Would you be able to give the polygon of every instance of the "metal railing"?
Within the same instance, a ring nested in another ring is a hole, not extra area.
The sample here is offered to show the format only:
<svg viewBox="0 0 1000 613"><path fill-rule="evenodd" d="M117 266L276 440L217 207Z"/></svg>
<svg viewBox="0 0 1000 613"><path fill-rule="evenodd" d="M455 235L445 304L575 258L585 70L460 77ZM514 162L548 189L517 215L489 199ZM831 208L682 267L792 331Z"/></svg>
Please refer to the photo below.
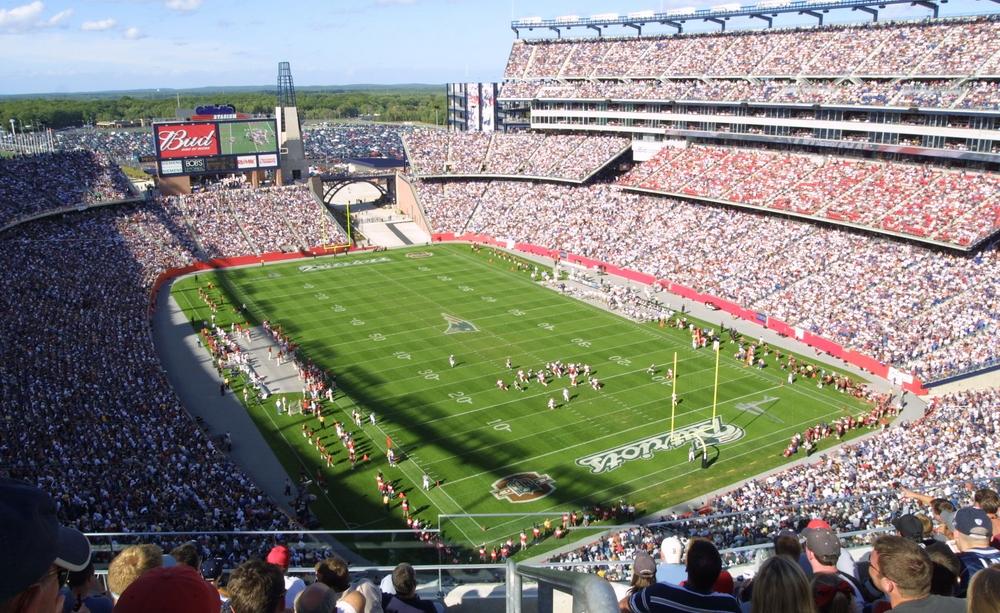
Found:
<svg viewBox="0 0 1000 613"><path fill-rule="evenodd" d="M522 613L522 582L525 578L537 581L537 613L551 613L553 609L554 590L569 593L572 597L572 613L617 611L617 601L612 585L595 575L518 564L509 559L506 567L507 599L506 613Z"/></svg>

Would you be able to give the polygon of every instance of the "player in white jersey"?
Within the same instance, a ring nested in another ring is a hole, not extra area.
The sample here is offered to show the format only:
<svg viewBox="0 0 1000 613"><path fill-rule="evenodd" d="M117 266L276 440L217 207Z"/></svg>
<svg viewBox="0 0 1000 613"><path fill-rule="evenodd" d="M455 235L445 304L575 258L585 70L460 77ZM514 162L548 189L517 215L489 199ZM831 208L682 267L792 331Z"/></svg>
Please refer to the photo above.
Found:
<svg viewBox="0 0 1000 613"><path fill-rule="evenodd" d="M456 366L456 360L453 354L449 355L448 362L450 367L453 368Z"/></svg>
<svg viewBox="0 0 1000 613"><path fill-rule="evenodd" d="M562 393L563 398L565 403L568 403L570 399L570 393L568 389L569 388L563 388Z"/></svg>
<svg viewBox="0 0 1000 613"><path fill-rule="evenodd" d="M549 410L554 410L556 407L556 402L553 397L552 399L551 396L548 400L547 406Z"/></svg>

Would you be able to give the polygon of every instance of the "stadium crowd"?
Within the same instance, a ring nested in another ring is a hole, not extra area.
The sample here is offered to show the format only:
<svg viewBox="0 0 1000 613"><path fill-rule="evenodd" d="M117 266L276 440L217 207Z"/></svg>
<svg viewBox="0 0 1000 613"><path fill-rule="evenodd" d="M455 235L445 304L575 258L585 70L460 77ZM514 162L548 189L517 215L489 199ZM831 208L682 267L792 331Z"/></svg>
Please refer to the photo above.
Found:
<svg viewBox="0 0 1000 613"><path fill-rule="evenodd" d="M716 199L782 210L968 246L994 233L1000 226L1000 175L994 173L951 170L940 167L895 162L860 160L758 149L695 145L681 148L666 147L650 160L637 166L620 180L620 184L669 193Z"/></svg>
<svg viewBox="0 0 1000 613"><path fill-rule="evenodd" d="M580 187L506 181L452 181L416 183L422 204L437 232L472 232L563 250L649 274L728 300L822 336L928 380L1000 360L1000 312L996 308L996 278L1000 278L1000 251L992 246L971 257L941 253L886 238L874 238L797 221L631 193L603 183Z"/></svg>
<svg viewBox="0 0 1000 613"><path fill-rule="evenodd" d="M580 181L595 173L625 149L630 142L626 138L599 136L550 135L532 133L508 134L498 132L488 133L458 133L433 130L416 130L404 138L413 172L416 176L433 175L484 175L488 176L509 175L562 179Z"/></svg>
<svg viewBox="0 0 1000 613"><path fill-rule="evenodd" d="M152 131L149 127L136 129L100 129L92 127L83 127L60 130L53 132L56 148L66 151L91 151L105 156L119 163L133 165L137 164L137 156L154 154Z"/></svg>
<svg viewBox="0 0 1000 613"><path fill-rule="evenodd" d="M105 155L87 151L49 153L0 159L0 226L55 209L86 205L135 197L127 178Z"/></svg>
<svg viewBox="0 0 1000 613"><path fill-rule="evenodd" d="M212 189L185 196L165 198L163 205L175 219L180 219L191 228L206 257L218 257L224 255L253 253L257 254L334 244L346 244L347 236L316 201L309 189L303 186L285 186L262 189Z"/></svg>
<svg viewBox="0 0 1000 613"><path fill-rule="evenodd" d="M331 163L351 158L368 157L404 158L401 136L411 132L413 128L406 126L375 124L347 123L341 124L324 122L316 124L305 124L303 131L303 142L307 158L312 162Z"/></svg>
<svg viewBox="0 0 1000 613"><path fill-rule="evenodd" d="M537 99L686 101L787 103L794 104L827 104L904 107L979 109L1000 109L1000 81L970 80L960 84L944 80L917 81L871 80L858 83L847 81L839 83L817 80L804 84L778 79L749 81L741 80L654 80L556 81L542 80L505 82L500 96L504 99Z"/></svg>
<svg viewBox="0 0 1000 613"><path fill-rule="evenodd" d="M652 78L661 77L843 75L884 76L963 76L977 74L997 74L1000 61L991 51L1000 32L1000 19L988 17L920 22L857 24L786 30L744 31L645 38L515 41L504 74L505 79L625 77ZM882 49L891 49L892 53L878 53Z"/></svg>

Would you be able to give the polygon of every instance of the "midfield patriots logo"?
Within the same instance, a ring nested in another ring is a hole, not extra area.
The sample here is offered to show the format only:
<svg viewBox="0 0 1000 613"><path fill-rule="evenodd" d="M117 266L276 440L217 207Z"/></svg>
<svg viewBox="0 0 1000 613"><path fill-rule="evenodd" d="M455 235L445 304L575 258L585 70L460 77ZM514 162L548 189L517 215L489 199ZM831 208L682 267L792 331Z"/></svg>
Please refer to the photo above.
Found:
<svg viewBox="0 0 1000 613"><path fill-rule="evenodd" d="M492 495L499 500L506 500L512 503L523 503L535 501L545 497L555 491L555 482L549 476L535 472L522 472L505 477L493 483L491 490Z"/></svg>
<svg viewBox="0 0 1000 613"><path fill-rule="evenodd" d="M470 322L446 313L441 313L442 316L448 324L447 328L444 332L444 334L450 334L470 332L478 332L479 330L474 324Z"/></svg>

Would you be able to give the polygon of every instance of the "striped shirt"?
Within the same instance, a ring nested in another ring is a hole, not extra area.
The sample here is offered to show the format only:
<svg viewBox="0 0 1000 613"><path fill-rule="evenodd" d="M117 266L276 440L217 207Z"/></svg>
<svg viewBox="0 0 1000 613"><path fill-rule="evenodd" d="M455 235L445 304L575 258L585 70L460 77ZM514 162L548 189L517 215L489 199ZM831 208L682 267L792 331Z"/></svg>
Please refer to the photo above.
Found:
<svg viewBox="0 0 1000 613"><path fill-rule="evenodd" d="M657 583L638 591L631 596L629 603L631 611L638 613L713 613L717 612L740 613L741 609L736 598L731 595L719 593L703 593L694 591L685 587L664 583Z"/></svg>

